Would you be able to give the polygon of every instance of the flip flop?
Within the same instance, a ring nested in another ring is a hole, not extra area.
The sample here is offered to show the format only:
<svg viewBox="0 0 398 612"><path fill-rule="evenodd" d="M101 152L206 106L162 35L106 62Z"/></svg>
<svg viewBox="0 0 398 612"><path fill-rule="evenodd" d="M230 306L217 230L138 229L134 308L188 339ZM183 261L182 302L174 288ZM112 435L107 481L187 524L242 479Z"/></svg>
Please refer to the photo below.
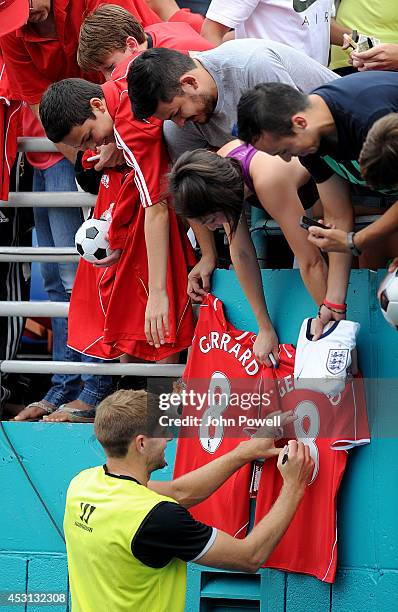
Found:
<svg viewBox="0 0 398 612"><path fill-rule="evenodd" d="M85 410L81 410L73 408L69 408L66 404L61 404L56 410L52 412L52 414L61 413L66 413L70 416L70 421L63 421L66 422L76 422L78 423L93 422L95 417L95 409ZM55 421L48 421L51 422L57 422Z"/></svg>

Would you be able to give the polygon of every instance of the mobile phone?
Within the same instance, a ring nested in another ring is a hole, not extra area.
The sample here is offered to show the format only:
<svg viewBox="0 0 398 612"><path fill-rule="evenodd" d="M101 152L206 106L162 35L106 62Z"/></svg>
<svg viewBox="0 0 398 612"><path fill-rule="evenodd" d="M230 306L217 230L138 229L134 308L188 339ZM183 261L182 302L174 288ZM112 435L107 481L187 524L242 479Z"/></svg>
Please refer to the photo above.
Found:
<svg viewBox="0 0 398 612"><path fill-rule="evenodd" d="M300 226L304 229L308 230L310 226L315 226L324 229L331 229L326 226L316 221L305 216L302 216L300 220Z"/></svg>

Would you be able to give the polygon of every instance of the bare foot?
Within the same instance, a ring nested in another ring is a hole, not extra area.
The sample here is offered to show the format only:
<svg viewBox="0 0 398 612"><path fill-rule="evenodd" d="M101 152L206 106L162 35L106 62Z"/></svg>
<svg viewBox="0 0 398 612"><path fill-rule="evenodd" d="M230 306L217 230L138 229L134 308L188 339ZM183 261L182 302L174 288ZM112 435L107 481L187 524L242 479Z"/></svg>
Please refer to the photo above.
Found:
<svg viewBox="0 0 398 612"><path fill-rule="evenodd" d="M48 415L48 412L56 409L56 406L43 399L37 402L31 403L15 416L15 421L26 421L39 420L44 415Z"/></svg>

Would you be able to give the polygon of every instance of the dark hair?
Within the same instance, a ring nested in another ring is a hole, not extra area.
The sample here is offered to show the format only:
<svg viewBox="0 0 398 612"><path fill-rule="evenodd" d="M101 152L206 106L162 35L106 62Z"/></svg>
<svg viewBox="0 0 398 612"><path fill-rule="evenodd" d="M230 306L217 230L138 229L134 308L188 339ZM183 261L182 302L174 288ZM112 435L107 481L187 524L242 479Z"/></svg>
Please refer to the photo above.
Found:
<svg viewBox="0 0 398 612"><path fill-rule="evenodd" d="M160 101L169 102L177 95L182 95L183 93L179 80L182 75L196 67L195 63L189 56L174 50L163 48L154 48L144 52L135 59L130 68L127 76L128 92L134 115L140 119L145 119L155 114Z"/></svg>
<svg viewBox="0 0 398 612"><path fill-rule="evenodd" d="M47 136L53 142L61 142L70 132L74 126L82 125L89 118L95 118L90 105L91 98L105 98L101 86L79 78L68 78L52 84L48 87L43 96L39 106L40 118Z"/></svg>
<svg viewBox="0 0 398 612"><path fill-rule="evenodd" d="M223 212L226 216L231 229L231 235L235 232L243 210L244 192L244 184L241 166L238 160L231 158L224 158L208 150L200 149L186 152L180 156L173 166L169 176L169 191L172 198L172 205L176 213L184 218L193 219L217 212Z"/></svg>
<svg viewBox="0 0 398 612"><path fill-rule="evenodd" d="M267 83L257 85L242 95L238 104L238 137L247 143L255 143L264 131L281 136L288 136L293 134L291 117L298 112L305 110L309 105L309 97L290 85L279 83Z"/></svg>
<svg viewBox="0 0 398 612"><path fill-rule="evenodd" d="M392 188L398 186L398 113L390 113L376 121L368 132L359 157L359 162L362 175L368 185L373 189Z"/></svg>

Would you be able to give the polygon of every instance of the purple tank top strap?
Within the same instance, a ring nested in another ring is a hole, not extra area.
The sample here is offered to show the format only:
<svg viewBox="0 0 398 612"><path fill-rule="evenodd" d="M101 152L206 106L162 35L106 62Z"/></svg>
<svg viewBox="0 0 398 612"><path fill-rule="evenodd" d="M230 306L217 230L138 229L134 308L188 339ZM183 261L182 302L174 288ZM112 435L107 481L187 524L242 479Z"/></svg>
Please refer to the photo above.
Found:
<svg viewBox="0 0 398 612"><path fill-rule="evenodd" d="M226 157L232 157L238 160L241 164L244 181L247 187L255 194L255 191L252 179L249 170L251 161L253 157L258 151L252 145L243 143L228 153Z"/></svg>

